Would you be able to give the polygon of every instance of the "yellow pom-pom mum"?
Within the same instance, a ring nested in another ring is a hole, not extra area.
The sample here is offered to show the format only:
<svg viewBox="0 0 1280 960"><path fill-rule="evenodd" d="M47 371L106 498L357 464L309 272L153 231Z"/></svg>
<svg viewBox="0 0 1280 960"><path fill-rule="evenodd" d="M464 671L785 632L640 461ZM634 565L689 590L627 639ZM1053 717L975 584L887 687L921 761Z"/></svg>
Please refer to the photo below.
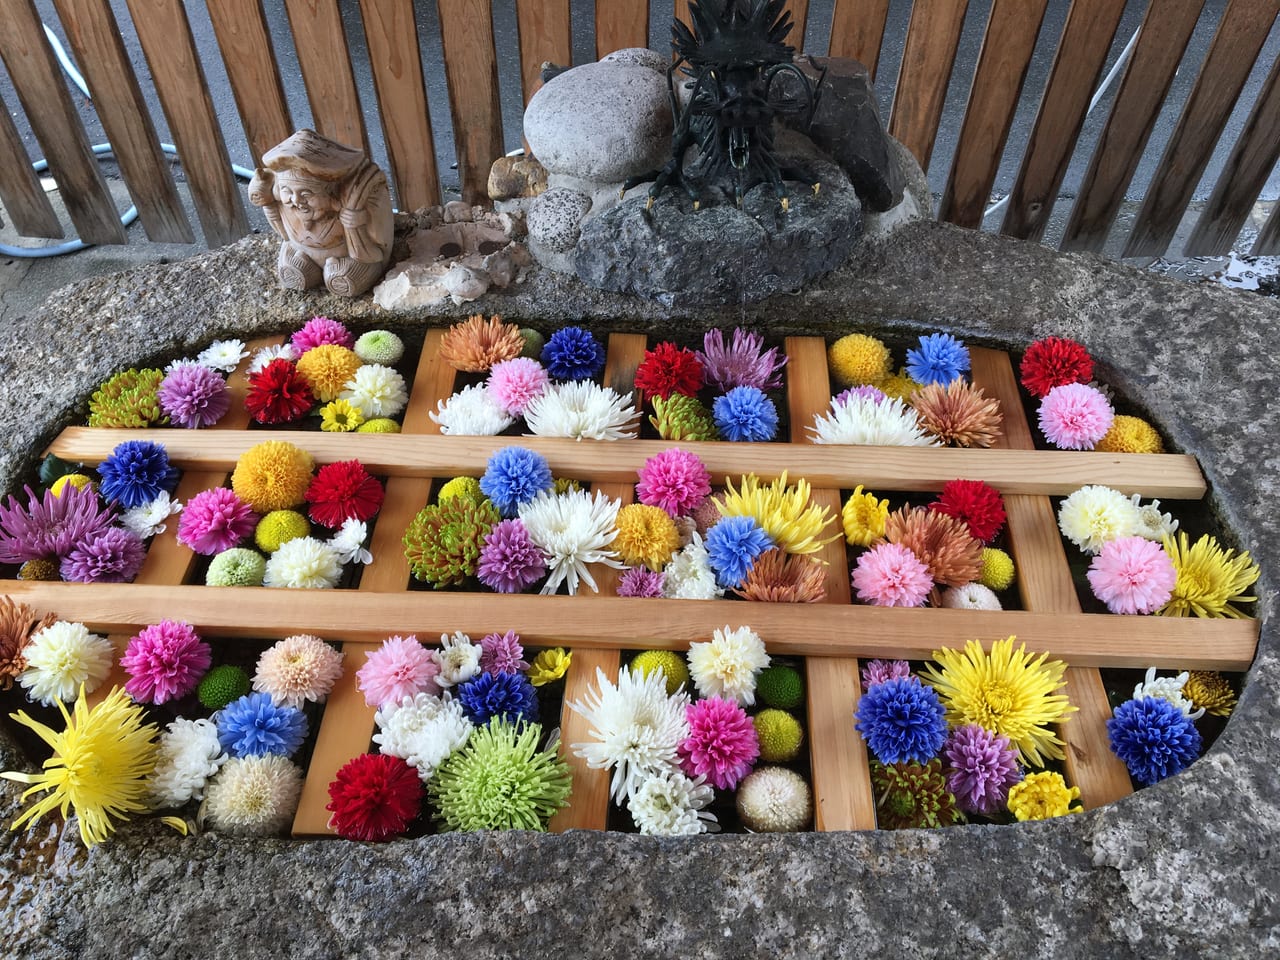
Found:
<svg viewBox="0 0 1280 960"><path fill-rule="evenodd" d="M1094 445L1094 450L1115 453L1136 453L1157 454L1165 452L1160 435L1151 424L1140 418L1128 415L1117 414L1113 420L1112 425L1105 435Z"/></svg>
<svg viewBox="0 0 1280 960"><path fill-rule="evenodd" d="M803 739L803 730L798 720L788 712L779 709L769 708L762 711L753 718L759 744L760 760L768 762L787 762L798 756Z"/></svg>
<svg viewBox="0 0 1280 960"><path fill-rule="evenodd" d="M834 342L828 349L828 360L832 377L844 387L866 384L877 385L887 378L891 371L891 358L889 350L882 341L869 335L854 333L845 336Z"/></svg>
<svg viewBox="0 0 1280 960"><path fill-rule="evenodd" d="M275 510L268 513L259 521L254 534L255 543L261 550L269 554L274 552L285 543L298 538L308 536L310 532L310 524L304 515L292 510Z"/></svg>
<svg viewBox="0 0 1280 960"><path fill-rule="evenodd" d="M381 417L367 420L362 423L356 428L356 432L361 433L387 433L392 434L401 432L401 425L394 420L389 418Z"/></svg>
<svg viewBox="0 0 1280 960"><path fill-rule="evenodd" d="M1230 684L1221 673L1209 671L1191 671L1182 691L1184 696L1190 699L1195 708L1203 708L1209 715L1225 717L1230 715L1236 703L1236 696Z"/></svg>
<svg viewBox="0 0 1280 960"><path fill-rule="evenodd" d="M450 499L465 498L477 503L485 499L477 478L466 476L460 476L447 481L440 489L437 496L437 502L443 502Z"/></svg>
<svg viewBox="0 0 1280 960"><path fill-rule="evenodd" d="M1008 808L1019 821L1042 820L1083 811L1081 806L1072 807L1071 803L1080 797L1080 789L1075 786L1068 788L1061 774L1051 771L1028 774L1023 781L1012 786L1009 790L1007 801Z"/></svg>
<svg viewBox="0 0 1280 960"><path fill-rule="evenodd" d="M884 536L889 509L889 500L880 500L870 491L865 492L862 486L858 485L845 503L842 510L842 523L847 542L851 545L868 547Z"/></svg>
<svg viewBox="0 0 1280 960"><path fill-rule="evenodd" d="M362 364L359 358L351 349L334 344L326 344L311 348L297 360L297 370L308 382L313 393L319 401L326 403L337 398L347 381L351 379Z"/></svg>
<svg viewBox="0 0 1280 960"><path fill-rule="evenodd" d="M634 676L637 672L644 677L657 670L662 670L666 681L666 691L668 696L673 696L682 685L688 686L690 679L688 668L683 657L673 651L661 650L650 650L638 654L631 662L631 671Z"/></svg>
<svg viewBox="0 0 1280 960"><path fill-rule="evenodd" d="M64 475L55 480L49 489L54 496L60 496L67 486L73 486L78 489L82 490L92 485L92 479L87 475L76 473Z"/></svg>
<svg viewBox="0 0 1280 960"><path fill-rule="evenodd" d="M913 393L920 389L922 385L912 379L903 368L896 374L889 376L876 386L888 397L906 402Z"/></svg>
<svg viewBox="0 0 1280 960"><path fill-rule="evenodd" d="M289 508L303 502L315 462L310 454L294 445L283 441L268 441L250 448L241 455L232 476L232 488L237 495L259 513Z"/></svg>
<svg viewBox="0 0 1280 960"><path fill-rule="evenodd" d="M642 504L629 504L619 509L616 520L617 535L612 544L622 562L630 566L645 566L653 570L660 570L670 561L671 557L680 547L680 535L674 521L666 511L658 507Z"/></svg>
<svg viewBox="0 0 1280 960"><path fill-rule="evenodd" d="M1014 560L1004 551L997 548L985 547L982 552L981 566L978 582L994 591L1000 592L1006 590L1013 584L1016 574Z"/></svg>

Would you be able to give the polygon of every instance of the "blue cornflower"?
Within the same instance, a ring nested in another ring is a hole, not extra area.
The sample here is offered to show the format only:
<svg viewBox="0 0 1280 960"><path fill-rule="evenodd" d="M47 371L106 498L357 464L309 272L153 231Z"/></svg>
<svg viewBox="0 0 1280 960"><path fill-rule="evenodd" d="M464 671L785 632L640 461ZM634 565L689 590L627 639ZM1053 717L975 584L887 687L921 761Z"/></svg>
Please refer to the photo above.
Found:
<svg viewBox="0 0 1280 960"><path fill-rule="evenodd" d="M101 478L100 492L109 501L114 501L127 509L143 506L154 500L162 493L172 492L176 485L179 471L170 466L166 451L162 445L148 441L126 441L116 446L109 457L100 464L98 471Z"/></svg>
<svg viewBox="0 0 1280 960"><path fill-rule="evenodd" d="M1126 701L1115 708L1113 717L1106 724L1113 752L1124 762L1133 778L1142 784L1149 785L1180 772L1192 763L1199 755L1202 744L1201 737L1193 722L1178 706L1163 698L1145 697Z"/></svg>
<svg viewBox="0 0 1280 960"><path fill-rule="evenodd" d="M856 727L877 759L884 765L912 761L926 763L939 753L946 739L948 730L943 706L933 688L913 677L890 679L870 686L860 699L856 713Z"/></svg>
<svg viewBox="0 0 1280 960"><path fill-rule="evenodd" d="M777 434L778 418L775 404L759 389L752 386L738 386L715 400L713 406L713 419L720 433L725 439L732 441L770 441Z"/></svg>
<svg viewBox="0 0 1280 960"><path fill-rule="evenodd" d="M590 331L576 326L568 326L554 332L543 347L541 360L551 378L562 380L580 380L594 377L603 369L605 361L605 350Z"/></svg>
<svg viewBox="0 0 1280 960"><path fill-rule="evenodd" d="M970 369L970 358L968 348L960 341L946 332L919 337L920 350L907 350L907 372L914 381L923 385L937 383L945 386L961 376Z"/></svg>
<svg viewBox="0 0 1280 960"><path fill-rule="evenodd" d="M485 472L479 481L480 489L498 509L504 517L510 518L515 516L520 505L533 500L539 492L553 488L553 478L549 465L543 456L531 450L516 446L508 446L497 451L488 459Z"/></svg>
<svg viewBox="0 0 1280 960"><path fill-rule="evenodd" d="M457 698L467 718L477 726L482 726L494 717L504 717L510 724L522 720L531 723L538 721L538 706L534 686L523 673L482 673L458 687Z"/></svg>
<svg viewBox="0 0 1280 960"><path fill-rule="evenodd" d="M277 706L266 692L254 692L233 701L215 715L219 743L233 758L277 754L288 757L297 751L307 734L307 722L302 712L291 706Z"/></svg>
<svg viewBox="0 0 1280 960"><path fill-rule="evenodd" d="M711 566L716 572L717 585L724 589L736 587L743 582L758 556L773 546L773 541L752 516L730 516L720 520L708 531L705 542Z"/></svg>

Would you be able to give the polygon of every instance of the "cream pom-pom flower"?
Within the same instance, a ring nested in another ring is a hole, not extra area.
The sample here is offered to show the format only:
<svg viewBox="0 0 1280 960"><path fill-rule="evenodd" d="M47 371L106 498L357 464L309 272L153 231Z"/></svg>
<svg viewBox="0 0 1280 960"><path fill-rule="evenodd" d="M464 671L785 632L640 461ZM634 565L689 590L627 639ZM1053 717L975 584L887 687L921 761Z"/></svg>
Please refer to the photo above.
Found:
<svg viewBox="0 0 1280 960"><path fill-rule="evenodd" d="M466 717L459 702L452 699L447 692L439 697L424 693L402 699L398 704L389 703L380 708L374 716L378 731L372 740L379 745L381 753L401 758L417 769L420 778L426 783L437 768L454 752L466 744L474 727Z"/></svg>
<svg viewBox="0 0 1280 960"><path fill-rule="evenodd" d="M429 413L430 418L440 426L441 433L446 435L497 436L514 423L514 418L501 408L491 395L484 384L472 384L437 404L437 411Z"/></svg>
<svg viewBox="0 0 1280 960"><path fill-rule="evenodd" d="M1139 510L1130 499L1112 488L1100 485L1086 485L1073 492L1061 503L1058 514L1059 527L1063 535L1084 552L1097 555L1105 542L1122 537L1137 535L1141 526Z"/></svg>
<svg viewBox="0 0 1280 960"><path fill-rule="evenodd" d="M715 630L709 642L691 643L688 655L690 675L701 698L718 697L734 701L743 707L753 705L755 701L756 675L769 664L770 660L762 640L751 628L745 626L734 629L727 625L722 629Z"/></svg>
<svg viewBox="0 0 1280 960"><path fill-rule="evenodd" d="M246 836L267 836L281 832L294 816L302 788L303 779L302 770L295 764L278 753L228 759L207 787L199 819L208 819L213 828L233 835Z"/></svg>
<svg viewBox="0 0 1280 960"><path fill-rule="evenodd" d="M337 553L329 543L312 537L297 537L281 545L267 560L263 581L263 586L312 589L332 588L336 585L342 573L342 567Z"/></svg>
<svg viewBox="0 0 1280 960"><path fill-rule="evenodd" d="M407 404L408 396L404 379L396 370L382 364L370 363L359 367L340 393L338 397L359 408L365 419L394 417L402 411Z"/></svg>
<svg viewBox="0 0 1280 960"><path fill-rule="evenodd" d="M435 680L440 687L446 688L461 684L473 678L480 672L481 644L472 642L471 637L460 631L456 631L452 634L442 634L439 655L440 671Z"/></svg>
<svg viewBox="0 0 1280 960"><path fill-rule="evenodd" d="M91 633L83 624L67 621L58 621L33 634L23 652L28 666L17 678L30 697L49 707L60 701L71 701L75 699L82 685L86 693L91 693L98 688L110 673L115 654L114 646L104 637Z"/></svg>
<svg viewBox="0 0 1280 960"><path fill-rule="evenodd" d="M308 634L298 634L278 641L260 655L252 681L254 690L268 693L277 706L290 706L301 710L306 702L323 702L343 672L343 654L319 638Z"/></svg>

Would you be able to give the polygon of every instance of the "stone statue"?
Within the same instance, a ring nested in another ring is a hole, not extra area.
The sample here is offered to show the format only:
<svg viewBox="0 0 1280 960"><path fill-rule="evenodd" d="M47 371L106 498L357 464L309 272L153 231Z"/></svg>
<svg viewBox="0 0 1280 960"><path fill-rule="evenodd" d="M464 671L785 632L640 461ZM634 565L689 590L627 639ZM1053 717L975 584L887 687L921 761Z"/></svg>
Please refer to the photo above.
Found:
<svg viewBox="0 0 1280 960"><path fill-rule="evenodd" d="M306 290L322 285L335 295L357 297L369 289L384 274L391 256L394 227L391 201L385 174L361 152L303 128L266 153L249 186L249 200L262 209L274 231L284 239L278 256L277 275L285 289Z"/></svg>

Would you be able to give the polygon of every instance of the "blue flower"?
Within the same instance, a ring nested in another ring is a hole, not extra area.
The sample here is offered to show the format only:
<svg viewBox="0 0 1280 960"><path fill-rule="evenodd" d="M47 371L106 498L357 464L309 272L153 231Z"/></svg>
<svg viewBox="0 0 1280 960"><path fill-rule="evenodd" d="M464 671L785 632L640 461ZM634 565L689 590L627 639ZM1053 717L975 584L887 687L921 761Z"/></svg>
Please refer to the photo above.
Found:
<svg viewBox="0 0 1280 960"><path fill-rule="evenodd" d="M494 717L503 717L511 723L521 720L534 724L538 719L538 706L534 687L523 673L482 673L458 688L457 697L465 715L477 726L482 726Z"/></svg>
<svg viewBox="0 0 1280 960"><path fill-rule="evenodd" d="M723 437L731 441L770 441L777 434L778 418L775 405L760 389L750 386L738 386L715 400L713 406L713 416L716 426Z"/></svg>
<svg viewBox="0 0 1280 960"><path fill-rule="evenodd" d="M870 686L860 699L856 713L857 721L856 728L880 763L889 764L912 761L926 763L939 753L947 737L945 711L934 689L912 677L891 679Z"/></svg>
<svg viewBox="0 0 1280 960"><path fill-rule="evenodd" d="M125 441L117 446L112 453L97 469L101 478L100 492L107 500L117 502L127 509L143 506L154 500L162 493L172 492L176 485L179 472L170 465L163 445L147 441Z"/></svg>
<svg viewBox="0 0 1280 960"><path fill-rule="evenodd" d="M516 446L508 446L494 453L487 462L486 470L479 482L480 489L498 509L504 517L514 517L520 505L534 499L538 493L553 488L552 473L545 458L532 450Z"/></svg>
<svg viewBox="0 0 1280 960"><path fill-rule="evenodd" d="M560 380L580 380L594 377L603 369L605 361L605 350L590 331L576 326L569 326L554 332L544 346L541 355L542 363L551 377Z"/></svg>
<svg viewBox="0 0 1280 960"><path fill-rule="evenodd" d="M760 554L774 546L773 541L752 516L732 516L723 518L714 525L707 534L705 544L711 565L716 572L717 584L724 589L730 589L742 583Z"/></svg>
<svg viewBox="0 0 1280 960"><path fill-rule="evenodd" d="M970 359L967 347L953 336L944 332L919 337L920 350L907 350L907 372L914 381L923 385L935 383L945 385L960 377L970 369Z"/></svg>
<svg viewBox="0 0 1280 960"><path fill-rule="evenodd" d="M1180 772L1192 763L1199 755L1202 744L1200 735L1191 719L1177 706L1162 698L1147 697L1127 701L1116 707L1112 718L1106 721L1112 751L1124 762L1133 778L1142 784L1149 785Z"/></svg>
<svg viewBox="0 0 1280 960"><path fill-rule="evenodd" d="M288 757L297 751L307 734L307 722L302 712L291 706L276 706L268 693L256 692L244 696L230 703L215 715L219 743L233 758L277 754Z"/></svg>

